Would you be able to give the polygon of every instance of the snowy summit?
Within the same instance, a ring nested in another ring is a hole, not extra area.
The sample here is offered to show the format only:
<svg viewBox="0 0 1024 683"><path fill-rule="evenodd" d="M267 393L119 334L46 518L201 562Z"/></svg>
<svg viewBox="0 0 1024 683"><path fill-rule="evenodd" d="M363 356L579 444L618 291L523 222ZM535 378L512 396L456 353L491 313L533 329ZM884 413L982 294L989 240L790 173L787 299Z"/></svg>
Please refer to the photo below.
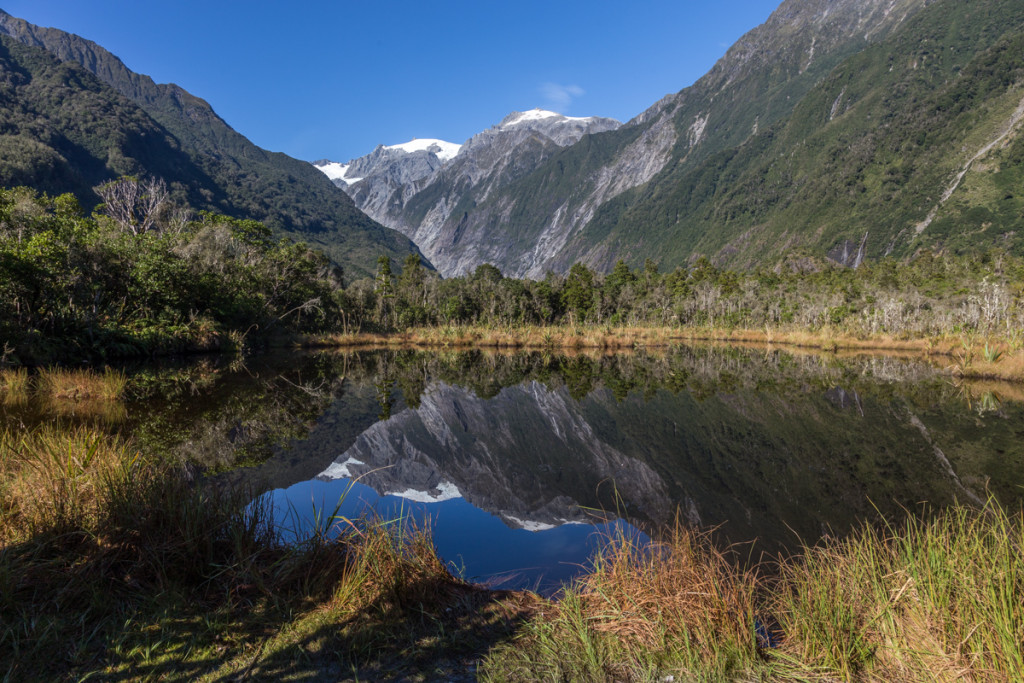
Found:
<svg viewBox="0 0 1024 683"><path fill-rule="evenodd" d="M455 157L461 149L462 145L438 139L420 139L416 138L408 142L389 146L385 146L385 149L392 150L399 150L410 153L418 151L429 151L434 153L441 161L446 162Z"/></svg>
<svg viewBox="0 0 1024 683"><path fill-rule="evenodd" d="M317 163L313 165L327 175L332 180L340 180L348 184L353 184L363 179L359 177L346 177L351 164L343 164L336 162L327 162L323 163Z"/></svg>
<svg viewBox="0 0 1024 683"><path fill-rule="evenodd" d="M515 112L506 117L501 123L500 127L509 127L529 122L553 118L560 119L556 122L582 121L589 121L594 117L571 117L565 116L556 112L536 108L525 112Z"/></svg>

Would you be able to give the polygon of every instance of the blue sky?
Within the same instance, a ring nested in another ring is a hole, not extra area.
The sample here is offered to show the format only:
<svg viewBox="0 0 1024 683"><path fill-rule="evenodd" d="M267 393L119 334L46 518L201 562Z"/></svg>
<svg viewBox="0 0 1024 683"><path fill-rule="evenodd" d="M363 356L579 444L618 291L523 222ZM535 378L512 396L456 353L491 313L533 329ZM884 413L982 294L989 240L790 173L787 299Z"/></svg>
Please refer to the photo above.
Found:
<svg viewBox="0 0 1024 683"><path fill-rule="evenodd" d="M601 115L628 121L663 96L692 84L744 33L765 20L778 3L774 0L720 0L716 2L637 0L633 3L565 0L494 2L488 0L423 2L324 0L289 2L219 0L162 2L131 0L4 0L2 9L33 23L73 32L95 41L121 58L129 68L163 82L173 82L208 101L230 125L262 147L310 160L325 158L343 162L371 151L377 143L396 144L417 137L436 137L459 143L513 111L541 107L576 116Z"/></svg>

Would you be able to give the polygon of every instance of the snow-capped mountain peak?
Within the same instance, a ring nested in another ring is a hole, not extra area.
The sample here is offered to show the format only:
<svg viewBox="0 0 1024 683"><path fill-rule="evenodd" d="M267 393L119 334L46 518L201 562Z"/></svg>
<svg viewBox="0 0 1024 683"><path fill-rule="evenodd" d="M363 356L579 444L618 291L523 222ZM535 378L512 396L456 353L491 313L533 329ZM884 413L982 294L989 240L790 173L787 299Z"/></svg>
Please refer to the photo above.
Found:
<svg viewBox="0 0 1024 683"><path fill-rule="evenodd" d="M384 147L384 149L391 150L400 150L409 153L420 151L426 151L433 152L441 161L445 162L455 157L459 152L463 145L438 139L426 138L415 138L408 142Z"/></svg>
<svg viewBox="0 0 1024 683"><path fill-rule="evenodd" d="M558 120L551 123L558 123L574 121L588 122L595 117L573 117L565 116L556 112L536 108L523 112L514 112L505 117L499 125L500 129L532 122L550 119L556 119Z"/></svg>
<svg viewBox="0 0 1024 683"><path fill-rule="evenodd" d="M363 179L360 177L346 177L351 165L352 164L343 164L336 162L324 161L322 162L315 162L314 166L320 170L325 174L333 181L340 181L350 185Z"/></svg>

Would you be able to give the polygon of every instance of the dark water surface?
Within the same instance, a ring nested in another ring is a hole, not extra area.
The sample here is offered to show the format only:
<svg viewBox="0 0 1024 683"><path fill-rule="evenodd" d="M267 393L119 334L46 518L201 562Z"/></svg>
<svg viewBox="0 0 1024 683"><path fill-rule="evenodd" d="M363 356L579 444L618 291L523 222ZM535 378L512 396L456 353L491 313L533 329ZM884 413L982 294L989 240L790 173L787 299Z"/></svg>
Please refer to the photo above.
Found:
<svg viewBox="0 0 1024 683"><path fill-rule="evenodd" d="M663 353L610 356L394 351L329 352L247 360L245 366L228 367L209 360L180 366L138 368L135 385L144 396L128 404L116 427L134 435L143 450L169 449L186 456L213 476L265 485L284 528L303 527L334 512L351 519L370 512L384 519L406 518L430 528L440 555L467 578L497 586L551 591L582 571L606 539L623 533L644 541L678 520L715 531L721 543L754 543L755 552L784 553L829 534L841 535L862 522L924 513L958 501L978 504L992 495L1005 505L1019 506L1024 492L1024 389L1013 385L958 385L917 360L794 355L779 350L680 348Z"/></svg>

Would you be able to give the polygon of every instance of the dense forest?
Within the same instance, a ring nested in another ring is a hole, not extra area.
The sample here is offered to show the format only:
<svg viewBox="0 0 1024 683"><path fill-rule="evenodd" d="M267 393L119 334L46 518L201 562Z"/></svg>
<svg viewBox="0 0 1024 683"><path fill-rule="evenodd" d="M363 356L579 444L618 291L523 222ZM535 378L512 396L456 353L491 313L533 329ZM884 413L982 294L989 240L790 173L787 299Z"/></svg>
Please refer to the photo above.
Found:
<svg viewBox="0 0 1024 683"><path fill-rule="evenodd" d="M320 252L284 239L276 241L262 223L203 212L196 217L167 201L166 189L161 182L123 178L98 188L105 200L98 212L86 217L72 194L51 197L23 188L0 191L0 353L9 363L155 354L191 350L214 350L243 344L248 334L265 335L279 331L297 332L329 328L340 316L341 271Z"/></svg>
<svg viewBox="0 0 1024 683"><path fill-rule="evenodd" d="M226 349L304 333L404 332L411 328L560 326L610 328L629 326L772 330L834 330L857 336L929 337L943 334L997 336L1018 347L1024 342L1024 260L996 249L974 257L921 252L909 260L884 259L853 269L794 251L772 266L744 272L720 268L704 257L665 273L652 260L636 271L620 261L605 275L578 263L565 275L551 274L541 280L507 278L494 266L483 264L468 276L444 279L423 266L415 253L399 265L381 255L375 276L345 284L342 271L323 254L301 243L274 239L262 223L175 206L161 181L126 177L96 188L103 201L92 215L85 215L72 195L52 197L21 187L0 192L0 352L6 362L36 362Z"/></svg>

